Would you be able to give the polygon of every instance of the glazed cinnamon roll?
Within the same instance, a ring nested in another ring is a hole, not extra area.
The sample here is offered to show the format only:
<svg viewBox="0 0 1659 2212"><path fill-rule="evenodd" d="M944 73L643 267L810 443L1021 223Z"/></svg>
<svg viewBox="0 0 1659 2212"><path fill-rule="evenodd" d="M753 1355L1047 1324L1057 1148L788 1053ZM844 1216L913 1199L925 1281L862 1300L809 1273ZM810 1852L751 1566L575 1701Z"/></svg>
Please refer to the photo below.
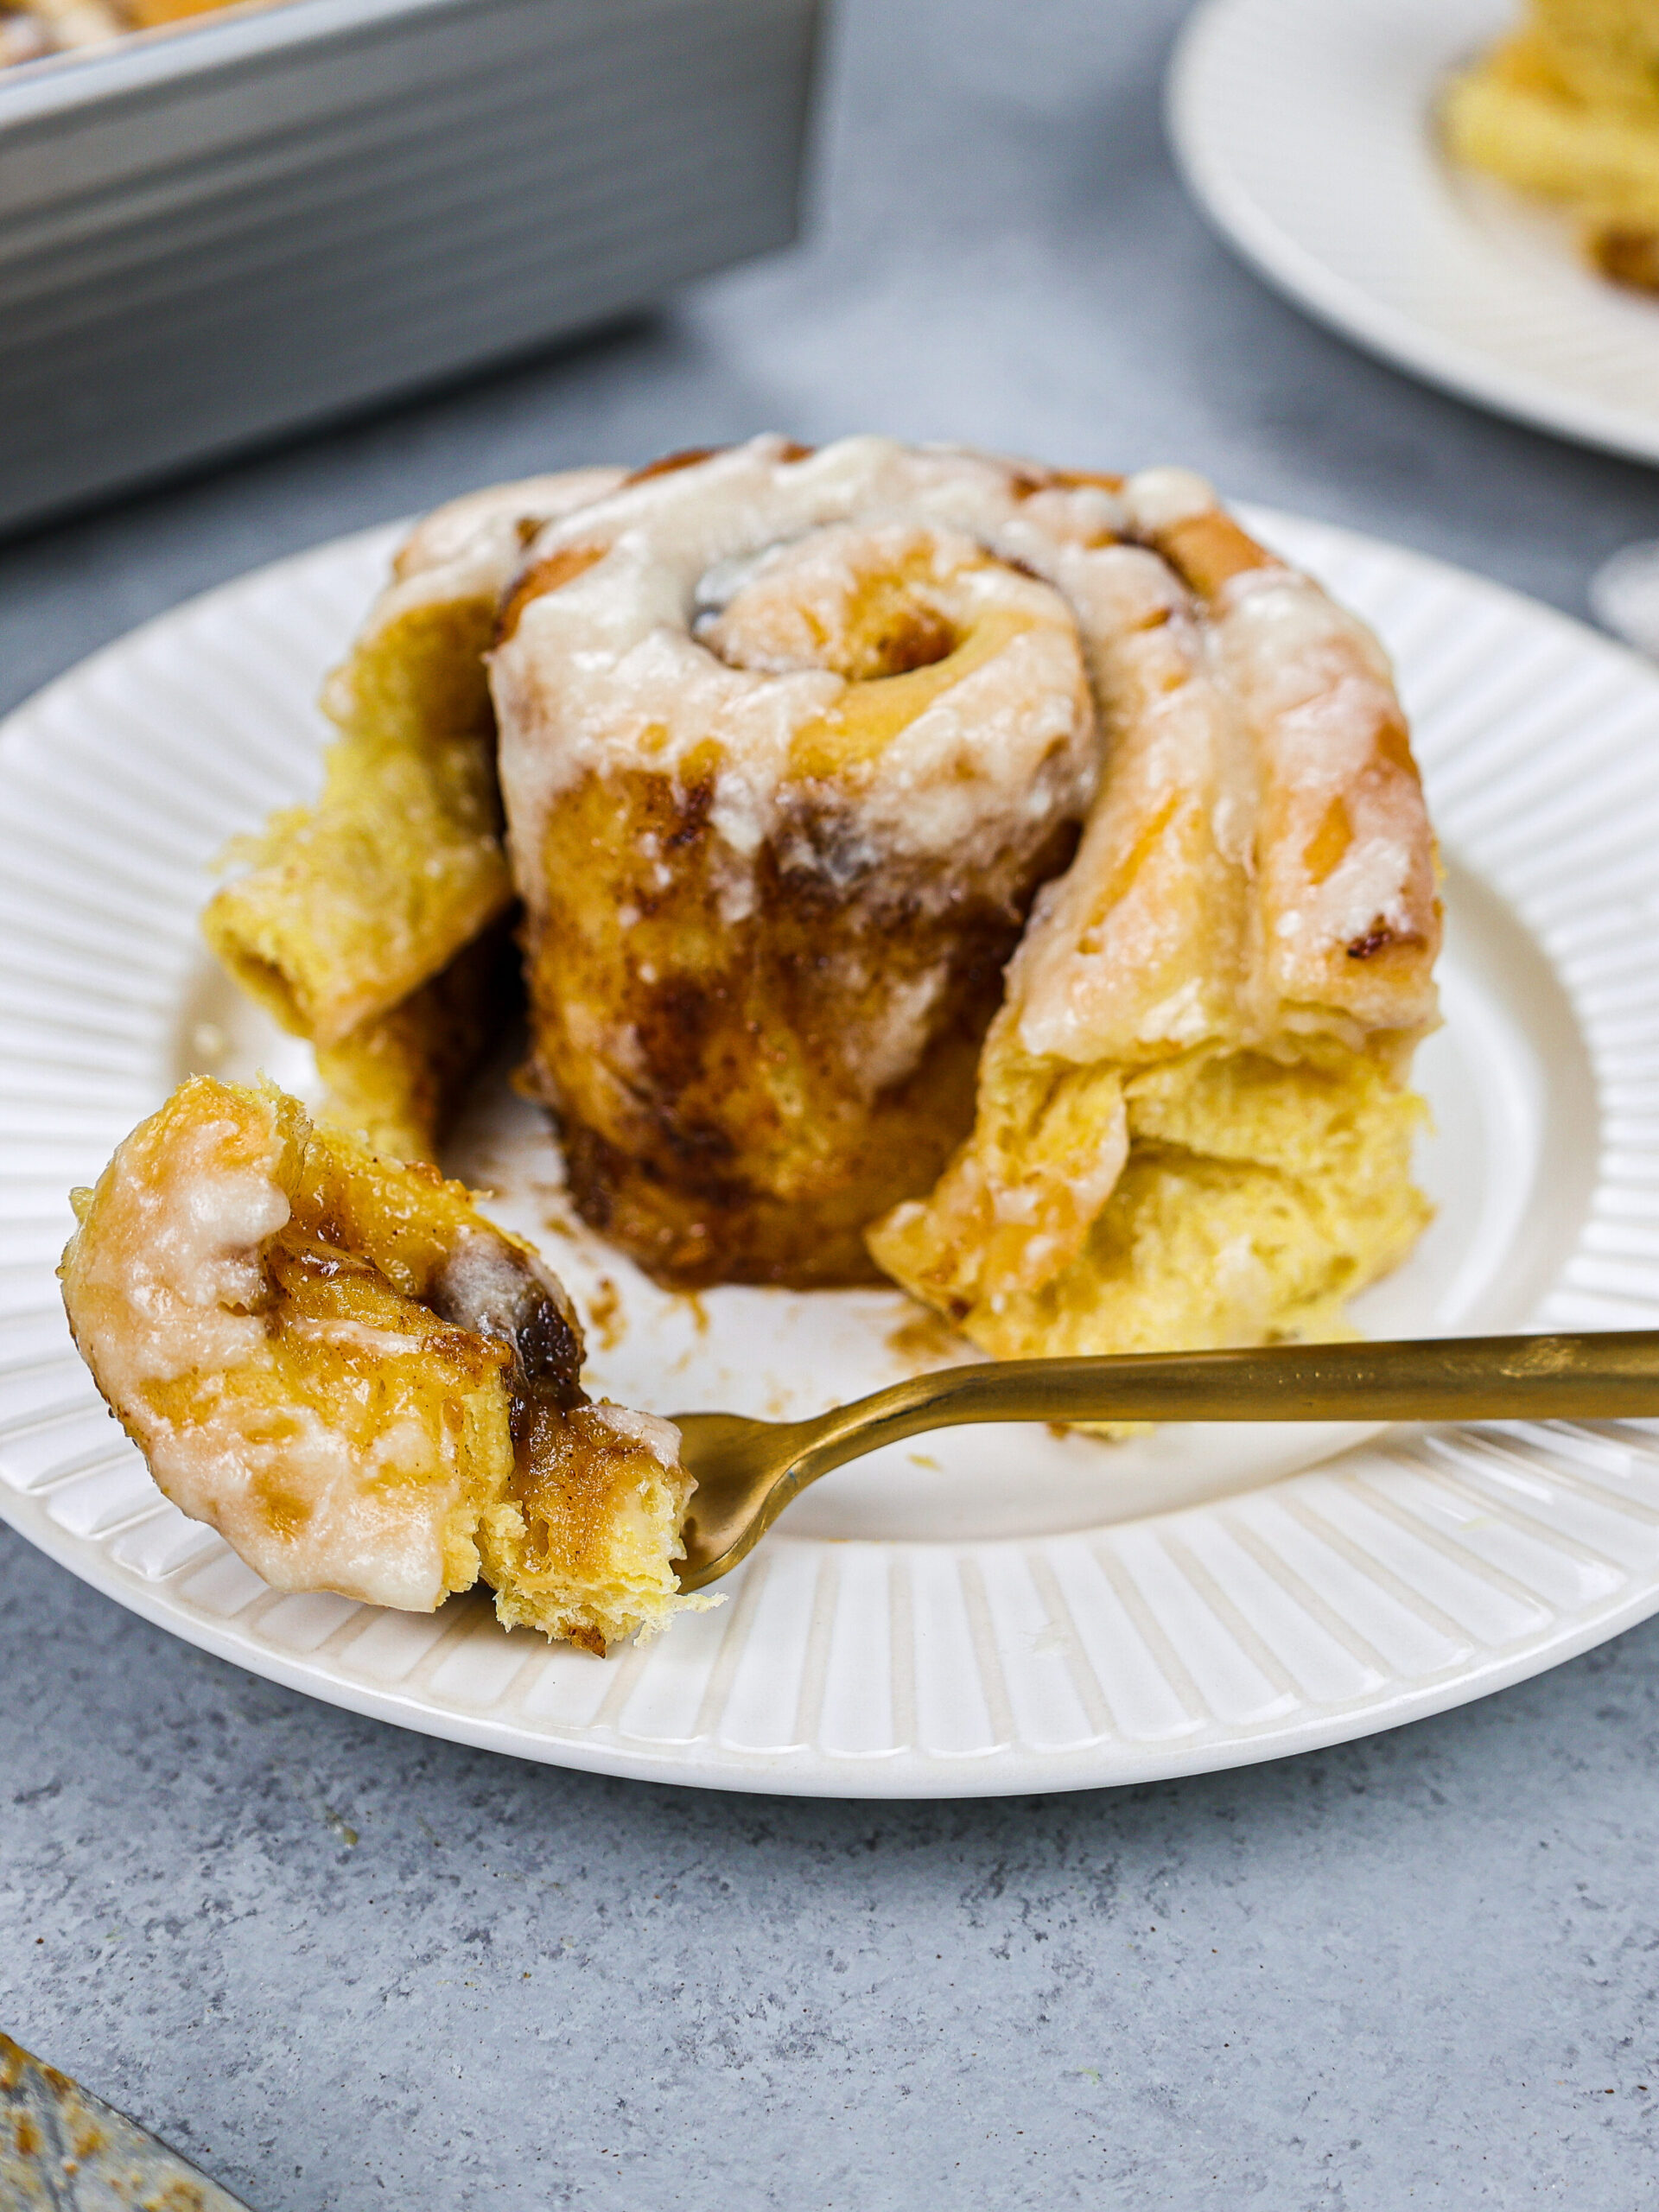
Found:
<svg viewBox="0 0 1659 2212"><path fill-rule="evenodd" d="M1565 210L1577 220L1583 254L1604 276L1641 290L1659 292L1659 12L1649 0L1527 0L1519 24L1446 87L1440 118L1452 158Z"/></svg>
<svg viewBox="0 0 1659 2212"><path fill-rule="evenodd" d="M60 1270L73 1334L108 1404L143 1452L160 1489L190 1516L211 1523L274 1588L333 1591L376 1605L426 1611L482 1578L493 1586L499 1618L594 1649L664 1622L682 1605L672 1567L691 1483L671 1424L588 1399L581 1389L582 1332L563 1288L529 1248L484 1219L462 1186L315 1127L291 1097L194 1077L124 1142L94 1190L74 1193L78 1224Z"/></svg>
<svg viewBox="0 0 1659 2212"><path fill-rule="evenodd" d="M1418 775L1385 655L1366 627L1251 540L1185 472L1154 469L1122 485L1114 539L1065 553L1060 568L1076 604L1094 609L1096 685L1107 719L1107 768L1075 863L1040 896L981 1060L975 1130L929 1197L899 1205L870 1235L871 1249L888 1274L999 1357L1217 1345L1340 1332L1344 1300L1402 1258L1428 1216L1411 1179L1411 1146L1426 1111L1407 1085L1414 1046L1438 1020L1433 966L1441 938L1434 853Z"/></svg>
<svg viewBox="0 0 1659 2212"><path fill-rule="evenodd" d="M342 734L326 756L324 789L316 807L283 812L235 852L245 870L211 901L202 923L210 944L233 976L289 1030L314 1040L328 1096L327 1118L397 1157L430 1157L448 1106L511 1003L512 955L502 924L513 894L501 836L493 716L483 661L502 588L537 528L614 486L621 472L594 467L473 493L427 517L409 537L347 662L330 677L322 704Z"/></svg>
<svg viewBox="0 0 1659 2212"><path fill-rule="evenodd" d="M820 1286L874 1279L861 1231L874 1216L931 1184L971 1122L976 1057L1036 889L1069 859L1098 767L1087 618L1026 543L1053 552L1052 531L1097 528L1091 492L1043 522L1038 480L998 460L862 437L813 454L775 438L662 464L538 536L508 597L491 666L514 875L524 906L533 1087L558 1112L575 1198L584 1217L671 1285L733 1280ZM1036 509L1017 544L1010 524Z"/></svg>

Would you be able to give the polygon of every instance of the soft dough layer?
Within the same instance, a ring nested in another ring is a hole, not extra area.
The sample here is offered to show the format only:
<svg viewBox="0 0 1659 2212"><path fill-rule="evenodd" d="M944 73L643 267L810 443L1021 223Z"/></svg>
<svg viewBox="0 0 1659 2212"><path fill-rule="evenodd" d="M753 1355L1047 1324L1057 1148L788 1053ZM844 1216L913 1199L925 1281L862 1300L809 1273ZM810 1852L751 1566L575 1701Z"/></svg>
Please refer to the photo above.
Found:
<svg viewBox="0 0 1659 2212"><path fill-rule="evenodd" d="M594 1649L664 1622L682 1605L672 1567L691 1480L679 1464L677 1433L665 1421L588 1401L580 1388L581 1332L564 1293L532 1252L480 1217L464 1188L429 1169L388 1161L311 1122L292 1098L193 1077L122 1145L94 1190L74 1194L79 1224L60 1270L71 1329L101 1391L147 1459L160 1489L188 1515L211 1523L273 1587L331 1590L374 1604L427 1611L483 1576L494 1586L499 1617Z"/></svg>
<svg viewBox="0 0 1659 2212"><path fill-rule="evenodd" d="M666 1281L772 1281L805 1286L872 1279L861 1230L895 1199L926 1189L971 1122L974 1062L1033 894L1069 857L1098 767L1088 620L1058 576L1057 547L1108 526L1115 509L1102 489L1034 475L993 457L855 437L813 454L775 438L661 465L539 536L508 599L492 665L511 850L524 912L534 1087L560 1114L575 1195L584 1215Z"/></svg>
<svg viewBox="0 0 1659 2212"><path fill-rule="evenodd" d="M326 755L324 790L315 808L282 811L236 853L245 870L214 897L202 919L208 943L234 977L288 1028L314 1040L329 1098L327 1119L397 1157L430 1157L452 1097L497 1032L511 999L511 960L502 921L513 896L502 839L493 717L484 664L500 592L530 533L620 481L620 470L593 467L492 488L441 507L413 531L347 662L330 677L322 704L342 734Z"/></svg>
<svg viewBox="0 0 1659 2212"><path fill-rule="evenodd" d="M871 1249L886 1270L996 1356L1094 1353L1245 1343L1339 1330L1344 1299L1401 1259L1428 1216L1410 1179L1410 1147L1425 1110L1405 1085L1412 1047L1438 1018L1431 971L1441 934L1432 840L1403 721L1382 650L1364 626L1252 542L1185 473L1156 470L1126 482L1122 538L1073 555L1074 593L1117 603L1119 620L1098 625L1097 683L1109 715L1106 772L1076 862L1039 900L981 1060L975 1130L929 1198L901 1205L870 1233Z"/></svg>

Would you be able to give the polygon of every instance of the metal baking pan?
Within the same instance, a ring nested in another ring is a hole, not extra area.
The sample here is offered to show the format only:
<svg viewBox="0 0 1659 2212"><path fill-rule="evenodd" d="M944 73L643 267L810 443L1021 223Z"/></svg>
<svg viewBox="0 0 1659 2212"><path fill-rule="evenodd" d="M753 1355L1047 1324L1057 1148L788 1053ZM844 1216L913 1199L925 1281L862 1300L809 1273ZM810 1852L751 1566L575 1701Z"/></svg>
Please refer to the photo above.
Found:
<svg viewBox="0 0 1659 2212"><path fill-rule="evenodd" d="M219 452L529 347L649 302L672 283L788 240L794 232L817 0L288 0L0 75L0 526L17 524Z"/></svg>

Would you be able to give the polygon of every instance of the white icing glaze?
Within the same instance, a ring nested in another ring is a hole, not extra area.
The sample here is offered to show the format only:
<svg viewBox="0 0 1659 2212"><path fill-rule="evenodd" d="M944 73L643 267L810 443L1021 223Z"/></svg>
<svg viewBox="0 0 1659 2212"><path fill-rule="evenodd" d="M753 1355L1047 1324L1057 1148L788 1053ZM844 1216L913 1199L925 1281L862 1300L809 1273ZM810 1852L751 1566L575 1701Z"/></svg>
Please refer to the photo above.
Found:
<svg viewBox="0 0 1659 2212"><path fill-rule="evenodd" d="M125 1169L118 1154L115 1173L129 1224L114 1269L100 1269L99 1290L116 1300L126 1324L100 1331L94 1366L107 1395L120 1404L137 1401L148 1382L169 1381L194 1371L232 1368L264 1343L265 1325L256 1308L265 1289L261 1249L289 1218L289 1205L275 1179L284 1147L273 1116L268 1117L264 1145L250 1158L244 1156L243 1129L231 1117L197 1124L170 1153L164 1174L152 1179Z"/></svg>
<svg viewBox="0 0 1659 2212"><path fill-rule="evenodd" d="M615 490L626 472L617 467L592 466L502 483L465 493L426 514L416 524L397 556L395 566L400 578L472 557L486 547L500 556L504 578L518 563L524 543L520 524L535 524L539 527Z"/></svg>
<svg viewBox="0 0 1659 2212"><path fill-rule="evenodd" d="M360 1452L312 1406L291 1397L274 1420L246 1384L270 1369L273 1355L264 1250L290 1216L282 1184L286 1144L272 1100L242 1095L235 1104L188 1123L165 1111L119 1148L98 1198L99 1236L77 1235L66 1258L66 1293L79 1344L104 1393L143 1446L160 1488L188 1515L219 1527L245 1560L277 1588L339 1590L370 1602L428 1611L444 1597L444 1534L462 1495L455 1436L408 1420L389 1421ZM310 1333L381 1356L414 1350L414 1339L343 1321ZM188 1418L171 1419L156 1388L187 1381L193 1386ZM297 1525L279 1529L270 1508L273 1496L302 1503Z"/></svg>
<svg viewBox="0 0 1659 2212"><path fill-rule="evenodd" d="M1140 1014L1136 1033L1138 1039L1147 1045L1166 1044L1185 1046L1198 1043L1211 1031L1213 1020L1201 977L1192 977L1175 992Z"/></svg>
<svg viewBox="0 0 1659 2212"><path fill-rule="evenodd" d="M1210 663L1204 631L1185 588L1160 558L1141 547L1116 546L1069 556L1066 578L1073 597L1090 608L1099 690L1114 704L1109 736L1113 771L1071 871L1045 893L1009 969L1008 1003L1024 1051L1084 1064L1151 1047L1183 1048L1231 1019L1236 979L1179 973L1184 916L1171 905L1168 882L1154 866L1120 880L1153 819L1191 807L1205 818L1223 870L1243 875L1255 827L1255 786L1244 736L1231 700Z"/></svg>
<svg viewBox="0 0 1659 2212"><path fill-rule="evenodd" d="M616 467L594 467L524 480L470 493L423 517L394 557L392 582L379 594L353 641L353 654L361 651L395 624L424 607L498 600L522 557L526 527L540 527L613 489L625 473ZM327 677L321 696L323 707L335 721L348 725L353 714L349 660Z"/></svg>
<svg viewBox="0 0 1659 2212"><path fill-rule="evenodd" d="M1278 988L1293 998L1303 988L1309 963L1365 936L1375 926L1421 935L1429 927L1434 891L1426 817L1416 786L1400 776L1382 784L1372 770L1380 733L1400 720L1389 663L1374 633L1303 575L1279 569L1238 576L1223 591L1211 648L1259 741L1262 777L1291 809L1295 828L1269 870L1263 893ZM1327 807L1339 801L1351 837L1346 851L1321 882L1308 880L1300 854ZM1418 1010L1418 1020L1433 1019L1431 1002Z"/></svg>
<svg viewBox="0 0 1659 2212"><path fill-rule="evenodd" d="M1126 480L1122 499L1135 531L1150 537L1216 509L1217 503L1212 486L1198 474L1180 467L1163 466L1141 470Z"/></svg>
<svg viewBox="0 0 1659 2212"><path fill-rule="evenodd" d="M1054 547L1072 545L1088 550L1128 534L1133 524L1123 499L1099 486L1049 486L1025 499L1003 527L1002 542L1013 546L1022 532L1046 561Z"/></svg>
<svg viewBox="0 0 1659 2212"><path fill-rule="evenodd" d="M664 1469L680 1471L680 1431L667 1419L627 1408L608 1401L598 1401L591 1408L592 1414L607 1427L657 1459Z"/></svg>
<svg viewBox="0 0 1659 2212"><path fill-rule="evenodd" d="M924 535L1025 566L1034 578L987 567L984 602L1031 613L1032 626L911 719L866 769L848 775L847 865L922 854L979 870L1013 822L1046 823L1077 807L1094 771L1090 746L1066 706L1069 639L1080 641L1114 751L1113 787L1069 876L1043 897L1010 971L1009 1000L1025 1049L1083 1062L1273 1032L1287 1000L1318 998L1315 967L1379 925L1422 936L1433 906L1426 823L1409 777L1366 780L1381 728L1398 716L1387 658L1366 627L1268 555L1200 607L1165 558L1122 534L1155 538L1217 507L1212 487L1187 469L1147 468L1122 486L1040 485L993 456L855 437L792 461L778 439L760 439L699 465L626 486L543 531L528 558L581 548L601 555L583 573L531 602L493 663L511 836L520 887L535 912L542 828L556 793L585 771L633 763L672 768L713 736L721 747L711 817L728 856L719 893L728 921L753 911L749 861L771 837L805 866L782 828L797 739L846 695L842 677L813 664L813 631L830 631L877 553L899 565ZM1212 870L1208 895L1238 916L1194 953L1182 936L1202 926L1172 909L1169 871L1140 868L1136 841L1172 795ZM1352 844L1319 884L1302 862L1325 799L1340 794L1352 815ZM868 1068L901 1071L926 1016L920 993L914 1010L856 1044ZM1256 850L1265 791L1291 795L1300 810L1264 858ZM1408 1009L1382 979L1369 1020L1408 1027L1433 1020L1432 998ZM1238 963L1260 957L1267 968L1246 988ZM1103 889L1122 876L1111 911L1100 911ZM1068 620L1047 620L1057 593Z"/></svg>
<svg viewBox="0 0 1659 2212"><path fill-rule="evenodd" d="M1359 1040L1369 1026L1409 1032L1433 1026L1435 1005L1426 968L1402 981L1369 975L1346 954L1377 928L1428 947L1436 937L1431 845L1419 786L1385 741L1402 729L1388 659L1372 633L1306 577L1268 561L1234 576L1202 610L1155 554L1125 546L1064 553L1057 572L1094 640L1096 686L1110 705L1111 774L1071 872L1042 898L1010 970L1008 1000L1023 1050L1082 1063L1217 1044L1269 1040L1288 1025ZM1151 493L1140 478L1125 488L1139 528L1166 527L1197 506L1199 487L1159 471ZM1316 881L1308 855L1337 804L1347 848Z"/></svg>
<svg viewBox="0 0 1659 2212"><path fill-rule="evenodd" d="M501 770L517 870L533 906L543 824L556 793L586 772L638 763L671 770L713 735L722 748L711 820L736 855L749 858L776 829L796 739L846 697L845 679L781 649L770 666L730 665L697 639L735 633L737 603L748 588L765 597L769 575L817 566L810 580L827 607L855 581L851 553L932 531L958 552L997 542L1020 505L1004 464L982 457L861 436L790 462L779 439L760 439L691 468L632 484L542 533L526 556L535 563L565 548L605 548L603 559L522 609L517 632L492 658L501 734ZM1048 588L997 564L957 579L974 613L1015 611L1031 626L904 728L855 785L858 825L884 849L906 855L960 855L965 867L1001 836L1011 792L1020 792L1028 821L1058 819L1085 798L1094 772L1092 717L1077 678L1071 619ZM1099 499L1076 494L1083 502L1097 530ZM809 532L830 534L829 544L800 546Z"/></svg>
<svg viewBox="0 0 1659 2212"><path fill-rule="evenodd" d="M613 491L626 473L618 467L592 467L523 480L480 490L460 497L423 518L400 549L394 563L395 582L377 599L359 639L363 643L416 607L459 600L498 597L522 559L527 528L539 528Z"/></svg>
<svg viewBox="0 0 1659 2212"><path fill-rule="evenodd" d="M419 1335L379 1329L347 1317L311 1318L288 1322L287 1334L320 1344L350 1348L369 1357L401 1357L420 1352L424 1339Z"/></svg>
<svg viewBox="0 0 1659 2212"><path fill-rule="evenodd" d="M563 1285L540 1259L488 1229L463 1233L448 1254L434 1288L433 1305L448 1319L498 1342L514 1344L542 1296L551 1300L581 1344L581 1332L574 1307Z"/></svg>

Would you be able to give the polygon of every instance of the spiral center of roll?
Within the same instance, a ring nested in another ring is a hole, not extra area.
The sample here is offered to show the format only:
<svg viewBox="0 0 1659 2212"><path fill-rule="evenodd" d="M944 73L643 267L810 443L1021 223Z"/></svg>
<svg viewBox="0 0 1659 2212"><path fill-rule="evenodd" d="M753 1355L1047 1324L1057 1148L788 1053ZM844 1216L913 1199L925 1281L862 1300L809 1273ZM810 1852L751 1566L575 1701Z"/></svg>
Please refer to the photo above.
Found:
<svg viewBox="0 0 1659 2212"><path fill-rule="evenodd" d="M693 633L728 666L772 674L823 669L855 684L883 680L938 664L960 649L973 620L961 588L964 570L993 565L972 542L912 525L863 527L848 524L826 527L709 572L701 583Z"/></svg>
<svg viewBox="0 0 1659 2212"><path fill-rule="evenodd" d="M1052 632L1065 665L1036 679L1034 690L1044 694L1057 674L1068 694L1081 683L1073 617L1056 594L1029 574L994 556L970 537L929 524L894 522L832 524L707 573L699 586L692 632L704 647L733 668L777 675L820 670L842 677L848 688L836 706L798 731L791 760L797 772L818 777L874 757L958 684L988 668L1034 631ZM1035 671L1025 669L1016 689L1031 687Z"/></svg>

